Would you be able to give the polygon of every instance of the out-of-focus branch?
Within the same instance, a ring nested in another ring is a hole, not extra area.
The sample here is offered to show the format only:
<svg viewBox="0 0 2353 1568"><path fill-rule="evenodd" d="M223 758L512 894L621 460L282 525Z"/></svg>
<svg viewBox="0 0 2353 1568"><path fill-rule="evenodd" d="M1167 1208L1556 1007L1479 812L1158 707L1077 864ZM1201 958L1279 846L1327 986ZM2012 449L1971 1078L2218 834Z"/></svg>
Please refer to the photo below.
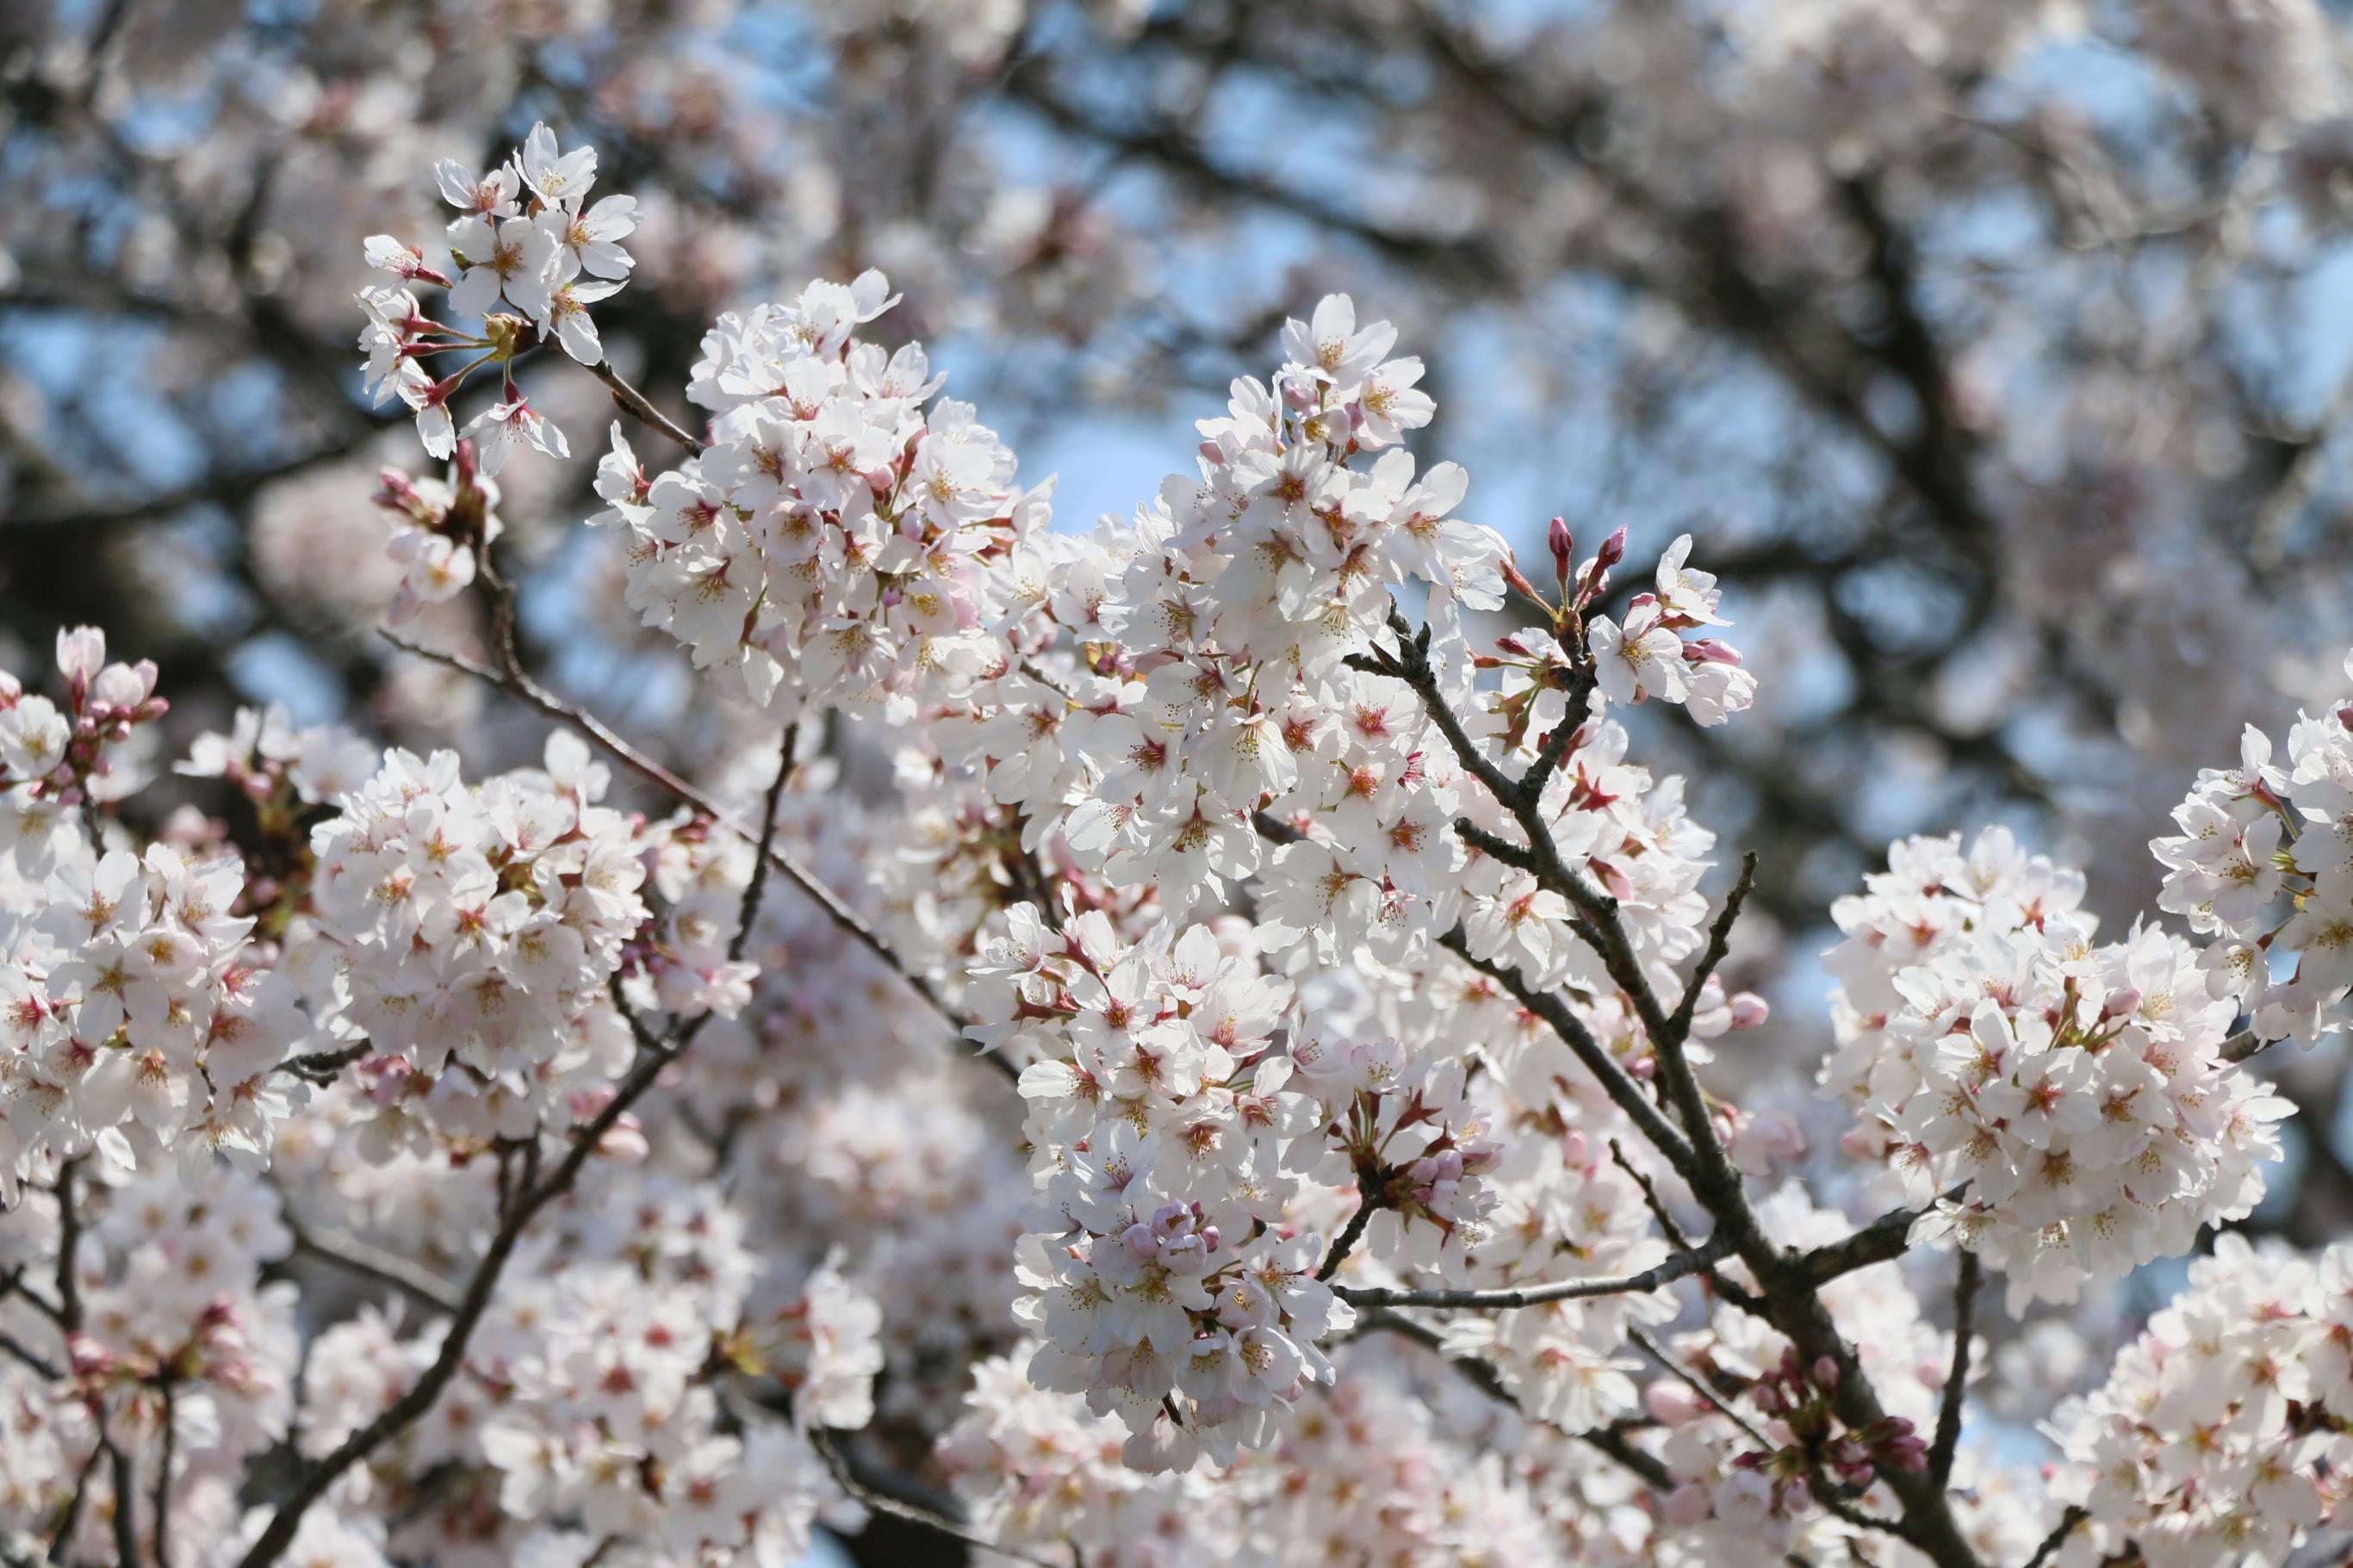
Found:
<svg viewBox="0 0 2353 1568"><path fill-rule="evenodd" d="M638 1061L597 1115L572 1135L563 1159L544 1181L521 1193L509 1206L471 1275L434 1360L400 1397L322 1458L303 1468L254 1543L238 1561L238 1568L268 1568L285 1553L309 1508L343 1475L407 1430L430 1409L461 1366L471 1336L488 1310L506 1264L531 1221L558 1197L569 1192L596 1148L681 1052L678 1045L656 1040L650 1049L641 1025L629 1015L641 1044Z"/></svg>
<svg viewBox="0 0 2353 1568"><path fill-rule="evenodd" d="M1694 1249L1677 1252L1652 1268L1629 1276L1576 1280L1520 1289L1420 1289L1370 1287L1335 1287L1334 1293L1356 1307L1401 1307L1474 1310L1514 1310L1556 1301L1645 1293L1703 1272L1731 1253L1729 1238L1718 1237Z"/></svg>

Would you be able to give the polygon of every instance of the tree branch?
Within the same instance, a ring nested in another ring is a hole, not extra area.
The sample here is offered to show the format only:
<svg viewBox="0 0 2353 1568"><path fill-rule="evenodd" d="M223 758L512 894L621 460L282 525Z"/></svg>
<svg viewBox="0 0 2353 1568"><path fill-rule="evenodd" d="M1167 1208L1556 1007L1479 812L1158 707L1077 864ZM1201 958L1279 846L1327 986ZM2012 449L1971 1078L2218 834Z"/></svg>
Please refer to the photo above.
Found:
<svg viewBox="0 0 2353 1568"><path fill-rule="evenodd" d="M1959 1437L1970 1363L1975 1300L1983 1277L1981 1264L1976 1251L1960 1248L1955 1295L1955 1342L1949 1372L1928 1457L1928 1475L1941 1488L1948 1483Z"/></svg>
<svg viewBox="0 0 2353 1568"><path fill-rule="evenodd" d="M472 1274L433 1363L398 1399L324 1457L304 1468L257 1540L238 1561L237 1568L267 1568L285 1553L306 1511L343 1474L409 1428L427 1412L459 1369L472 1333L489 1307L503 1269L528 1224L549 1204L570 1189L600 1142L679 1054L679 1048L656 1042L653 1049L641 1049L638 1060L598 1114L572 1137L565 1157L545 1181L522 1194L506 1212ZM642 1026L628 1016L643 1044Z"/></svg>
<svg viewBox="0 0 2353 1568"><path fill-rule="evenodd" d="M1482 1290L1334 1287L1334 1293L1356 1307L1405 1307L1476 1310L1516 1310L1557 1301L1649 1292L1706 1270L1732 1251L1728 1237L1716 1237L1696 1248L1677 1252L1652 1268L1629 1276L1568 1281L1528 1288Z"/></svg>

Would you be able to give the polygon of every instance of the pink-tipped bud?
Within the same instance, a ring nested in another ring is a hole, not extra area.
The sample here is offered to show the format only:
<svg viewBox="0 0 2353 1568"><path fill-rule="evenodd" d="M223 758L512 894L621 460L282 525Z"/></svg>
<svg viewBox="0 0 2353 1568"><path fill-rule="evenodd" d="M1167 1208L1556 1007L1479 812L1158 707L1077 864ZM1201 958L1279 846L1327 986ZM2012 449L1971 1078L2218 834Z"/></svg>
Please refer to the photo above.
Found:
<svg viewBox="0 0 2353 1568"><path fill-rule="evenodd" d="M1541 601L1541 596L1516 566L1515 563L1507 555L1502 566L1503 575L1512 587L1528 597Z"/></svg>
<svg viewBox="0 0 2353 1568"><path fill-rule="evenodd" d="M2137 1011L2145 1000L2143 991L2134 987L2126 987L2109 994L2105 1002L2102 1014L2104 1018L2120 1017Z"/></svg>
<svg viewBox="0 0 2353 1568"><path fill-rule="evenodd" d="M1825 1394L1835 1392L1840 1383L1840 1370L1834 1359L1826 1355L1816 1359L1811 1370L1811 1382Z"/></svg>
<svg viewBox="0 0 2353 1568"><path fill-rule="evenodd" d="M1572 572L1574 547L1573 536L1563 517L1556 515L1551 521L1548 529L1548 547L1553 557L1558 580L1565 586Z"/></svg>
<svg viewBox="0 0 2353 1568"><path fill-rule="evenodd" d="M1735 1031L1755 1028L1765 1023L1769 1016L1770 1009L1767 1000L1754 992L1744 992L1734 994L1729 1005L1729 1027Z"/></svg>
<svg viewBox="0 0 2353 1568"><path fill-rule="evenodd" d="M1626 552L1627 529L1621 526L1605 540L1596 558L1596 565L1599 571L1606 572L1622 561Z"/></svg>
<svg viewBox="0 0 2353 1568"><path fill-rule="evenodd" d="M1717 638L1707 637L1692 640L1684 645L1684 658L1691 663L1718 663L1737 667L1743 663L1742 655L1736 649Z"/></svg>

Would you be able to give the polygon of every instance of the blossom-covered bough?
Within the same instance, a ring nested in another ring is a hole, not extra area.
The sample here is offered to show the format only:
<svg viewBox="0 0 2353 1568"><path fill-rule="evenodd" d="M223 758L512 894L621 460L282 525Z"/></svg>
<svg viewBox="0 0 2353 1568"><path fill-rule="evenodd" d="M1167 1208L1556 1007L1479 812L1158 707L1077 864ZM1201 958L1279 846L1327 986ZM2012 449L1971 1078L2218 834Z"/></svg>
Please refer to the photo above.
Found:
<svg viewBox="0 0 2353 1568"><path fill-rule="evenodd" d="M818 1521L853 1533L867 1510L1030 1563L1839 1560L1971 1565L2283 1562L2343 1497L2353 1403L2353 1266L2218 1241L2109 1374L2053 1413L2043 1463L1973 1385L1981 1283L1997 1275L2014 1315L2200 1247L2260 1200L2285 1107L2249 1064L2269 1042L2341 1031L2353 968L2353 701L2200 779L2165 841L2166 914L2099 944L2075 875L1989 833L1905 843L1838 915L1832 1047L1820 1077L1882 1217L1857 1226L1810 1195L1793 1120L1730 1097L1714 1058L1767 1009L1722 980L1755 866L1706 896L1715 837L1638 761L1630 710L1660 702L1722 725L1757 691L1686 538L1626 592L1622 531L1584 556L1556 521L1540 581L1457 510L1467 476L1408 449L1434 410L1389 327L1328 296L1133 516L1073 533L916 345L871 342L893 299L879 272L719 319L685 387L691 430L604 363L591 309L628 281L634 207L543 127L487 176L444 164L445 237L368 247L395 281L362 299L371 384L412 410L437 473L385 476L401 623L463 593L489 610L483 650L385 634L553 722L535 764L501 770L251 712L177 764L239 804L134 826L167 679L69 637L51 676L0 686L0 1516L10 1560L171 1564L793 1562ZM595 483L623 604L688 659L734 731L700 785L535 673L499 546L500 472L517 445L566 450L517 378L558 355L596 370L657 456L616 423ZM461 426L451 405L486 368L496 397Z"/></svg>

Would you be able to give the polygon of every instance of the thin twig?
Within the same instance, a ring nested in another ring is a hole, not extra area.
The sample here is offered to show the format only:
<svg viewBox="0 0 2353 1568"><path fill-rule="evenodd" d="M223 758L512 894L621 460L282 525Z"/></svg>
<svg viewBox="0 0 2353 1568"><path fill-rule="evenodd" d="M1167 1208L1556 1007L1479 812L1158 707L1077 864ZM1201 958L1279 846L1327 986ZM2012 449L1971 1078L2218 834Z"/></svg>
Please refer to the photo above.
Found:
<svg viewBox="0 0 2353 1568"><path fill-rule="evenodd" d="M2039 1545L2023 1568L2041 1568L2063 1545L2070 1534L2089 1517L2088 1510L2081 1506L2072 1505L2064 1510L2060 1521Z"/></svg>
<svg viewBox="0 0 2353 1568"><path fill-rule="evenodd" d="M293 1229L295 1251L392 1286L428 1306L454 1313L462 1305L463 1296L457 1287L413 1261L339 1232L316 1230L305 1226Z"/></svg>
<svg viewBox="0 0 2353 1568"><path fill-rule="evenodd" d="M1948 1375L1928 1457L1928 1475L1939 1487L1948 1484L1961 1428L1965 1392L1970 1365L1974 1307L1983 1274L1978 1253L1965 1247L1960 1249L1955 1293L1955 1342Z"/></svg>
<svg viewBox="0 0 2353 1568"><path fill-rule="evenodd" d="M0 1331L0 1352L15 1360L41 1378L53 1382L64 1376L60 1369L4 1331Z"/></svg>
<svg viewBox="0 0 2353 1568"><path fill-rule="evenodd" d="M171 1474L175 1456L175 1404L173 1378L167 1373L158 1378L162 1425L159 1463L153 1481L153 1545L155 1568L171 1568L169 1521Z"/></svg>
<svg viewBox="0 0 2353 1568"><path fill-rule="evenodd" d="M645 395L614 371L607 362L590 366L591 373L609 389L616 404L638 421L660 434L691 454L699 454L706 449L706 444L681 428L658 409Z"/></svg>
<svg viewBox="0 0 2353 1568"><path fill-rule="evenodd" d="M753 872L744 889L740 904L738 926L728 950L730 962L740 961L748 943L764 891L777 828L778 803L793 769L799 729L797 720L786 724L780 742L778 760L773 781L765 795Z"/></svg>
<svg viewBox="0 0 2353 1568"><path fill-rule="evenodd" d="M827 1464L838 1484L854 1499L871 1510L988 1552L1044 1568L1063 1568L1059 1564L1017 1547L998 1542L944 1515L876 1489L859 1478L828 1430L818 1426L807 1432L807 1439Z"/></svg>
<svg viewBox="0 0 2353 1568"><path fill-rule="evenodd" d="M1497 1368L1479 1357L1448 1352L1439 1331L1401 1314L1386 1309L1371 1309L1360 1317L1360 1327L1366 1331L1388 1332L1409 1340L1434 1352L1483 1394L1530 1420L1541 1419L1531 1415L1508 1387ZM1604 1427L1569 1434L1634 1473L1653 1489L1662 1492L1672 1489L1676 1482L1662 1462L1631 1443L1622 1432Z"/></svg>
<svg viewBox="0 0 2353 1568"><path fill-rule="evenodd" d="M1777 1452L1781 1446L1768 1437L1746 1416L1732 1406L1713 1386L1670 1354L1655 1338L1639 1326L1629 1325L1629 1338L1662 1368L1697 1394L1708 1405L1731 1422L1766 1454Z"/></svg>
<svg viewBox="0 0 2353 1568"><path fill-rule="evenodd" d="M711 797L625 740L592 713L549 692L516 663L504 672L457 655L425 647L386 630L379 634L396 647L504 689L545 714L571 725L615 760L731 832L756 845L761 837ZM973 1020L947 1004L925 977L910 967L878 932L837 894L772 841L765 859L817 903L836 926L861 944L962 1037ZM992 1054L984 1058L1010 1078L1019 1074L1011 1063Z"/></svg>
<svg viewBox="0 0 2353 1568"><path fill-rule="evenodd" d="M19 1263L11 1268L5 1279L0 1279L0 1301L13 1295L21 1297L54 1324L63 1327L61 1309L42 1295L24 1279L30 1267L29 1263Z"/></svg>
<svg viewBox="0 0 2353 1568"><path fill-rule="evenodd" d="M1629 1276L1568 1281L1524 1289L1503 1289L1483 1290L1335 1287L1334 1293L1356 1307L1402 1307L1479 1310L1515 1310L1557 1301L1649 1292L1705 1270L1732 1251L1728 1237L1715 1237L1700 1247L1673 1254L1655 1267Z"/></svg>
<svg viewBox="0 0 2353 1568"><path fill-rule="evenodd" d="M679 1048L650 1037L639 1019L624 1010L641 1047L638 1060L596 1118L574 1134L564 1159L543 1183L522 1194L505 1215L471 1276L434 1361L402 1396L328 1454L304 1468L261 1533L238 1562L238 1568L266 1568L285 1553L305 1513L341 1476L421 1419L459 1371L471 1336L488 1309L501 1273L525 1228L542 1209L570 1188L605 1137L679 1054Z"/></svg>

